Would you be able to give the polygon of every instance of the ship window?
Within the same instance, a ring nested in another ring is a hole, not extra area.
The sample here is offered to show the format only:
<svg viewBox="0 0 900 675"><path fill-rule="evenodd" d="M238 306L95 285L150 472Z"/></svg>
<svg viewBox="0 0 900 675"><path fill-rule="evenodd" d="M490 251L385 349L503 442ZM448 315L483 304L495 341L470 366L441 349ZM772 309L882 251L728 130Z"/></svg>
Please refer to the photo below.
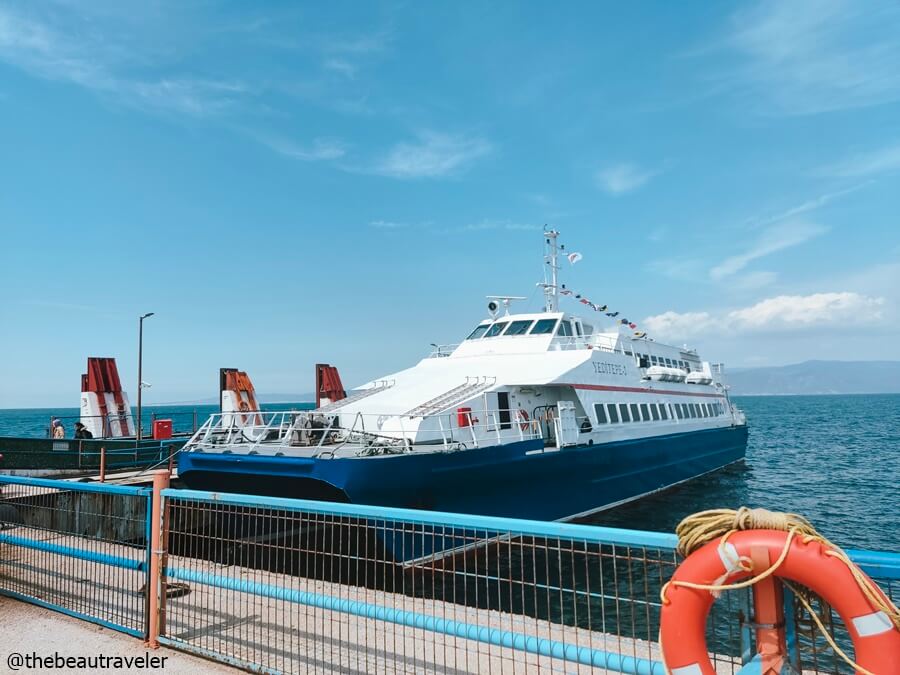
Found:
<svg viewBox="0 0 900 675"><path fill-rule="evenodd" d="M609 417L610 423L614 424L619 422L618 410L616 404L608 404L607 409L608 407Z"/></svg>
<svg viewBox="0 0 900 675"><path fill-rule="evenodd" d="M582 332L580 323L576 322L573 323L574 331L575 335L580 336L578 337L582 336Z"/></svg>
<svg viewBox="0 0 900 675"><path fill-rule="evenodd" d="M651 414L654 421L659 421L660 417L660 412L658 404L650 404L650 410Z"/></svg>
<svg viewBox="0 0 900 675"><path fill-rule="evenodd" d="M504 321L502 322L498 322L493 324L487 332L484 337L489 338L494 337L500 334L506 326L508 322Z"/></svg>
<svg viewBox="0 0 900 675"><path fill-rule="evenodd" d="M628 356L633 356L632 352L627 350L626 351L625 349L624 354Z"/></svg>
<svg viewBox="0 0 900 675"><path fill-rule="evenodd" d="M595 413L596 419L598 424L604 424L608 423L608 421L605 408L603 404L595 404Z"/></svg>
<svg viewBox="0 0 900 675"><path fill-rule="evenodd" d="M556 325L557 319L543 319L537 321L530 333L531 335L548 334L552 333Z"/></svg>
<svg viewBox="0 0 900 675"><path fill-rule="evenodd" d="M671 359L667 358L664 359L666 367L671 367L672 365Z"/></svg>
<svg viewBox="0 0 900 675"><path fill-rule="evenodd" d="M647 404L640 404L641 416L644 422L650 420L649 410Z"/></svg>
<svg viewBox="0 0 900 675"><path fill-rule="evenodd" d="M640 419L638 404L630 404L630 408L632 420L636 422L641 420Z"/></svg>
<svg viewBox="0 0 900 675"><path fill-rule="evenodd" d="M701 417L698 404L691 404L692 412L692 416L697 418Z"/></svg>
<svg viewBox="0 0 900 675"><path fill-rule="evenodd" d="M489 323L478 325L466 339L468 340L472 340L480 338L483 335L490 325Z"/></svg>
<svg viewBox="0 0 900 675"><path fill-rule="evenodd" d="M682 419L684 418L682 409L681 408L679 404L673 404L675 413L678 419Z"/></svg>
<svg viewBox="0 0 900 675"><path fill-rule="evenodd" d="M571 336L572 334L570 326L569 321L565 320L562 320L556 335L561 336Z"/></svg>
<svg viewBox="0 0 900 675"><path fill-rule="evenodd" d="M522 335L527 333L528 329L532 324L533 320L520 320L511 322L504 334L505 336Z"/></svg>
<svg viewBox="0 0 900 675"><path fill-rule="evenodd" d="M593 332L593 326L587 324L583 324L582 329L583 329L583 333L586 337L587 336L591 335Z"/></svg>
<svg viewBox="0 0 900 675"><path fill-rule="evenodd" d="M683 403L679 404L682 410L683 416L684 419L688 419L690 416L691 418L690 409L688 405Z"/></svg>
<svg viewBox="0 0 900 675"><path fill-rule="evenodd" d="M668 420L668 417L667 404L664 403L659 405L660 412L662 420Z"/></svg>
<svg viewBox="0 0 900 675"><path fill-rule="evenodd" d="M701 404L701 409L703 418L704 417L710 417L710 411L708 405L709 404Z"/></svg>
<svg viewBox="0 0 900 675"><path fill-rule="evenodd" d="M619 404L619 409L622 422L630 422L631 418L629 414L628 406L625 404Z"/></svg>
<svg viewBox="0 0 900 675"><path fill-rule="evenodd" d="M658 361L656 356L654 355L652 355L650 356L651 364L654 366L658 365Z"/></svg>

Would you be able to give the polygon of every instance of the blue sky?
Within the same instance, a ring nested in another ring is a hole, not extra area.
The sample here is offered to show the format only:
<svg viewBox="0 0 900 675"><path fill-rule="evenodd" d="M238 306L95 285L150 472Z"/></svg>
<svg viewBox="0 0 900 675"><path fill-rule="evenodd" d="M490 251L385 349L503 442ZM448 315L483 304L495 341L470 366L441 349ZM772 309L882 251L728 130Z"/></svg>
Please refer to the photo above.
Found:
<svg viewBox="0 0 900 675"><path fill-rule="evenodd" d="M891 2L566 4L504 3L70 2L0 2L0 253L1 407L75 404L87 355L115 356L133 399L137 316L147 310L145 366L149 402L214 396L219 366L244 367L262 392L309 392L316 360L337 364L350 386L415 362L431 342L456 342L483 317L486 293L530 295L523 308L540 307L542 224L551 223L585 259L564 272L568 285L622 312L659 340L697 345L706 357L736 366L775 365L809 359L900 359L900 41L900 7Z"/></svg>

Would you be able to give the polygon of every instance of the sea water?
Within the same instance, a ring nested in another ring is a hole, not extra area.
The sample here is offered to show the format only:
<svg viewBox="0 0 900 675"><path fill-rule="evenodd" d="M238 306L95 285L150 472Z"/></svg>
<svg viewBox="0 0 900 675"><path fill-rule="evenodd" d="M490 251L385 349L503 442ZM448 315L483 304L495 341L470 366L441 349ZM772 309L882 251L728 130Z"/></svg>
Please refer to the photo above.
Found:
<svg viewBox="0 0 900 675"><path fill-rule="evenodd" d="M900 394L871 395L735 397L734 402L747 414L749 437L746 460L656 494L591 516L590 522L609 526L672 532L682 518L697 511L715 508L736 508L743 505L797 513L807 517L822 534L843 547L900 551Z"/></svg>
<svg viewBox="0 0 900 675"><path fill-rule="evenodd" d="M697 511L713 508L736 508L742 505L799 513L808 518L825 536L845 547L900 551L900 394L874 395L786 396L735 397L735 402L748 414L749 440L746 460L664 491L590 517L590 522L610 526L671 532L681 518ZM0 436L45 436L51 415L62 417L70 438L78 409L25 410L0 410ZM173 418L176 430L190 431L195 409L199 424L218 408L214 406L148 406L143 409L144 428L148 428L152 416ZM287 403L262 406L274 410L310 408L310 403Z"/></svg>

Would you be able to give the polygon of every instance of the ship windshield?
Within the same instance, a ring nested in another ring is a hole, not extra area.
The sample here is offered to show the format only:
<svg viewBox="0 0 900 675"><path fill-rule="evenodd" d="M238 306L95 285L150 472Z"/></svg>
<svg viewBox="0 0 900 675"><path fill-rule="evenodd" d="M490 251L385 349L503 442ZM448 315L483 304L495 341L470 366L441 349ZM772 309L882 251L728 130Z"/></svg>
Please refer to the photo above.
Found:
<svg viewBox="0 0 900 675"><path fill-rule="evenodd" d="M472 332L466 339L468 340L472 340L480 338L485 332L490 325L489 323L487 324L482 324L476 327Z"/></svg>
<svg viewBox="0 0 900 675"><path fill-rule="evenodd" d="M522 335L526 333L533 322L532 320L519 320L511 322L504 334L506 336Z"/></svg>
<svg viewBox="0 0 900 675"><path fill-rule="evenodd" d="M542 319L537 321L530 333L531 335L548 334L552 333L557 323L557 319Z"/></svg>
<svg viewBox="0 0 900 675"><path fill-rule="evenodd" d="M503 322L498 322L493 324L485 335L484 338L489 338L494 337L500 334L507 325L509 323L505 321Z"/></svg>

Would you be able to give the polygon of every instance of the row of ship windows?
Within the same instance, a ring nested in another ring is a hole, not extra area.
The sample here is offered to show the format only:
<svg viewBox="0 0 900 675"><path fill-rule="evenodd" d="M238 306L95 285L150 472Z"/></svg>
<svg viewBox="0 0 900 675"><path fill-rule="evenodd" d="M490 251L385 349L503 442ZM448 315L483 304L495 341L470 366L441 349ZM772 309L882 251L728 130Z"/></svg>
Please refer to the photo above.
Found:
<svg viewBox="0 0 900 675"><path fill-rule="evenodd" d="M692 365L690 362L683 360L660 357L653 355L634 353L634 355L641 359L646 363L653 366L663 366L667 367L680 368L689 372L692 371ZM632 356L632 352L626 351L626 355Z"/></svg>
<svg viewBox="0 0 900 675"><path fill-rule="evenodd" d="M609 404L597 403L594 407L597 424L613 424L621 422L657 421L661 420L703 418L720 416L725 414L725 406L719 402L712 403L651 403Z"/></svg>

